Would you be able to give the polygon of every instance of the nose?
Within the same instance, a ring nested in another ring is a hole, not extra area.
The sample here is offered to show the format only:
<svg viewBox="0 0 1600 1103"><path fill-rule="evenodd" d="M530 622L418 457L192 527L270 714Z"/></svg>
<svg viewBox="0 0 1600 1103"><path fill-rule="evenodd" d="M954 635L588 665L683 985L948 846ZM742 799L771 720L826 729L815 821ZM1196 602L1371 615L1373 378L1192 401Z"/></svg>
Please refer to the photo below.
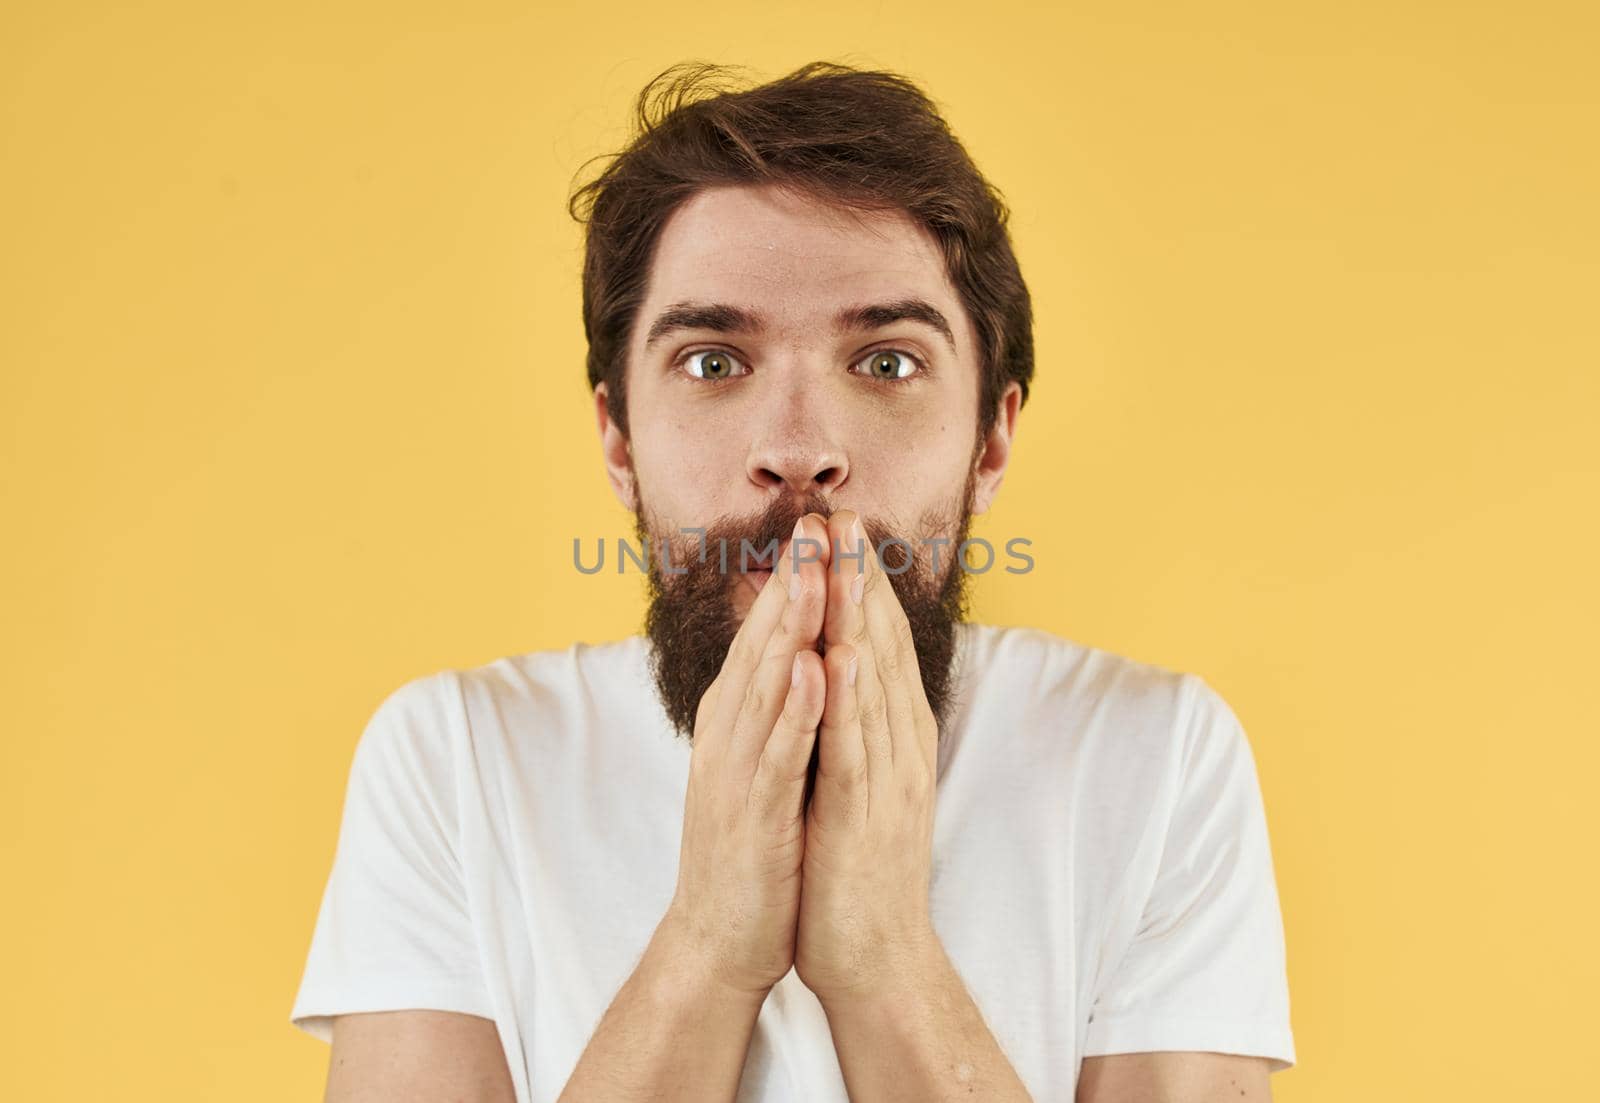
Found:
<svg viewBox="0 0 1600 1103"><path fill-rule="evenodd" d="M789 416L778 418L770 433L759 435L749 454L747 470L750 481L769 494L789 493L802 496L818 492L830 493L842 486L848 477L849 467L845 450L830 435L821 419L806 415L792 405L786 412Z"/></svg>

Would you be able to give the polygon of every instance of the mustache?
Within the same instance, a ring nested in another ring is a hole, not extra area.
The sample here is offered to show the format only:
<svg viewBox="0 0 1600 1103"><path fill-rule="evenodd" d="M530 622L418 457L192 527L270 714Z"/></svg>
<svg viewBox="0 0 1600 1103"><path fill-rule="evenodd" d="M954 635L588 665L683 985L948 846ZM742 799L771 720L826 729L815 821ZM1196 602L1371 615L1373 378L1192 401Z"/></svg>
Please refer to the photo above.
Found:
<svg viewBox="0 0 1600 1103"><path fill-rule="evenodd" d="M719 573L736 573L773 568L801 517L812 513L827 519L839 508L820 492L777 498L761 509L722 517L704 526L682 526L676 531L657 535L646 547L667 543L672 576L715 570ZM875 550L877 559L892 575L902 574L915 558L914 541L901 533L893 523L864 514L859 514L868 547ZM829 558L844 554L854 557L859 550L842 537L832 537ZM823 550L822 542L811 536L812 545L803 547L805 557L815 560ZM636 516L636 530L642 542L647 539L646 525ZM658 554L650 556L653 575L662 567ZM670 586L675 578L662 581Z"/></svg>

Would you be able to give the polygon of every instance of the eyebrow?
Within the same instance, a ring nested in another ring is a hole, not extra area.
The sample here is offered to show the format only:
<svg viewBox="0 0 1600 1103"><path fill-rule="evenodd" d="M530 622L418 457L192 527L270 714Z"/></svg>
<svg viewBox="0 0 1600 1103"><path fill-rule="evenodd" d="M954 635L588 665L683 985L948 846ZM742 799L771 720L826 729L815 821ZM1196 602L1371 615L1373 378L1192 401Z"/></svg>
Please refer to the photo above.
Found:
<svg viewBox="0 0 1600 1103"><path fill-rule="evenodd" d="M666 336L681 330L704 330L722 333L756 333L764 328L764 319L759 313L730 305L681 302L666 307L652 322L645 343L646 350ZM953 353L957 352L951 325L943 313L924 299L908 298L888 302L868 304L844 308L835 315L834 323L837 330L857 332L882 328L900 321L918 322L934 330L942 336Z"/></svg>
<svg viewBox="0 0 1600 1103"><path fill-rule="evenodd" d="M680 302L667 307L652 323L648 332L645 346L647 350L660 339L680 330L706 330L722 333L757 332L763 327L761 316L753 312L729 305Z"/></svg>
<svg viewBox="0 0 1600 1103"><path fill-rule="evenodd" d="M836 329L851 331L861 331L882 328L901 321L918 322L931 328L942 336L953 354L957 353L952 327L943 313L930 303L921 299L910 298L884 303L851 307L840 311L835 317Z"/></svg>

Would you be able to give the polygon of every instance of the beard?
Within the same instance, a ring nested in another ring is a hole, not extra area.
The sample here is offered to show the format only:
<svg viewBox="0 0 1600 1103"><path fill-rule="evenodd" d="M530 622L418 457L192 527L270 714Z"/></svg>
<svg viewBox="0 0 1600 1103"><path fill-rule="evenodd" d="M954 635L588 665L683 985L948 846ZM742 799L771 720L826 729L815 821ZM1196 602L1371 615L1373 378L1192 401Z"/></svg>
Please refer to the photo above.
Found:
<svg viewBox="0 0 1600 1103"><path fill-rule="evenodd" d="M740 573L742 541L748 541L753 560L771 545L781 551L800 517L812 511L827 518L834 508L821 493L804 497L782 496L757 513L723 518L707 526L703 540L697 533L648 532L648 508L641 497L634 524L648 563L649 604L644 627L651 646L650 671L666 714L677 734L692 744L696 712L703 695L717 677L744 618L733 605L734 589L745 585ZM942 740L950 707L952 668L958 629L967 614L966 572L958 560L958 549L969 533L976 474L970 473L960 499L945 509L929 511L920 520L920 532L897 532L881 521L862 515L863 529L908 620L923 689ZM828 586L844 575L847 565L841 562L838 574L828 565ZM925 541L944 536L950 541L936 549ZM666 548L671 574L662 571L662 547ZM825 654L826 642L819 638L815 650ZM726 548L726 571L720 551Z"/></svg>

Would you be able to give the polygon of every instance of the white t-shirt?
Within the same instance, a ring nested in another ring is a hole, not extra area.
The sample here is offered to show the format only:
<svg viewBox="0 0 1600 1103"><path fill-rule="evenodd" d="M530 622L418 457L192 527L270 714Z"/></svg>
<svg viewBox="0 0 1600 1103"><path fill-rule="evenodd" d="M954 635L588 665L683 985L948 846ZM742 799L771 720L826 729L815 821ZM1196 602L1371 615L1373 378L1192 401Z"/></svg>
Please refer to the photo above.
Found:
<svg viewBox="0 0 1600 1103"><path fill-rule="evenodd" d="M1293 1063L1282 925L1257 774L1246 736L1230 707L1201 677L1131 660L1035 629L960 625L950 726L939 751L930 910L940 940L1009 1061L1039 1103L1071 1100L1084 1056L1159 1050L1199 1050L1268 1057L1276 1070ZM503 658L471 669L442 671L406 682L379 705L355 748L338 843L290 1022L324 1041L338 1013L434 1008L476 1014L496 1022L519 1103L556 1100L609 1003L635 967L674 890L691 748L670 727L647 670L648 640L638 637ZM815 1103L848 1099L823 1008L792 970L772 989L759 1014L737 1098L743 1103Z"/></svg>

